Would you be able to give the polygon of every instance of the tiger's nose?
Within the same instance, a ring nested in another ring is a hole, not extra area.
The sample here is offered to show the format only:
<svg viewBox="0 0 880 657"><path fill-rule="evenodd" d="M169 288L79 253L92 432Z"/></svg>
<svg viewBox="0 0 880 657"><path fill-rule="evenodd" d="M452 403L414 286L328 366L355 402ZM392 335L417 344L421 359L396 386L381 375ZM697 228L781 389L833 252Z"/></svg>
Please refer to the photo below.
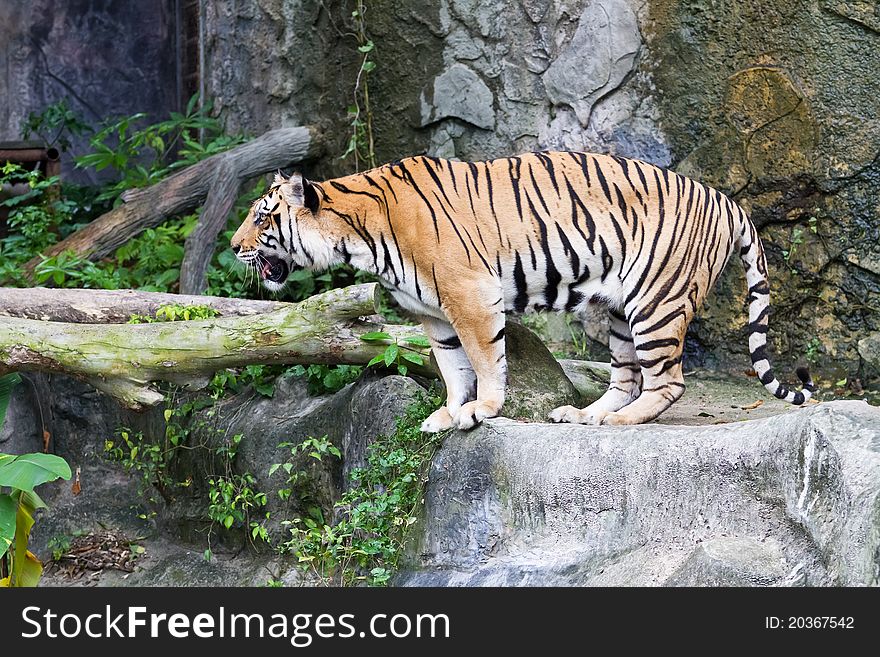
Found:
<svg viewBox="0 0 880 657"><path fill-rule="evenodd" d="M238 254L241 249L241 246L239 245L231 245L231 248L235 254Z"/></svg>

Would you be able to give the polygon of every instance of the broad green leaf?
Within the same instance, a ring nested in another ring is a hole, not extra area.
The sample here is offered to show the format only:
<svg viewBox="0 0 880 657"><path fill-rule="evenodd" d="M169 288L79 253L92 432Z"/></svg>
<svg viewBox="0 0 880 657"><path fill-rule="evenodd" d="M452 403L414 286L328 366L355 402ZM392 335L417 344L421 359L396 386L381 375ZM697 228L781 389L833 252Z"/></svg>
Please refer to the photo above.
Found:
<svg viewBox="0 0 880 657"><path fill-rule="evenodd" d="M397 344L392 344L387 347L384 354L384 359L385 365L390 367L394 363L395 363L399 355L400 350Z"/></svg>
<svg viewBox="0 0 880 657"><path fill-rule="evenodd" d="M392 336L385 332L369 332L360 336L360 340L367 342L373 342L389 340L393 340Z"/></svg>
<svg viewBox="0 0 880 657"><path fill-rule="evenodd" d="M32 513L38 509L48 508L44 501L33 491L21 491L20 498L20 503L22 504Z"/></svg>
<svg viewBox="0 0 880 657"><path fill-rule="evenodd" d="M426 337L418 335L420 336L413 336L405 338L403 341L414 346L425 347L425 348L430 347L430 342Z"/></svg>
<svg viewBox="0 0 880 657"><path fill-rule="evenodd" d="M47 482L60 478L70 480L71 472L69 465L60 457L48 454L34 453L19 456L11 460L0 461L0 486L7 486L24 491L32 491L35 487Z"/></svg>
<svg viewBox="0 0 880 657"><path fill-rule="evenodd" d="M11 545L14 538L15 532L17 505L17 501L10 495L1 494L0 497L0 558L3 557Z"/></svg>
<svg viewBox="0 0 880 657"><path fill-rule="evenodd" d="M401 353L401 357L406 360L417 365L424 365L424 357L419 354L405 351Z"/></svg>

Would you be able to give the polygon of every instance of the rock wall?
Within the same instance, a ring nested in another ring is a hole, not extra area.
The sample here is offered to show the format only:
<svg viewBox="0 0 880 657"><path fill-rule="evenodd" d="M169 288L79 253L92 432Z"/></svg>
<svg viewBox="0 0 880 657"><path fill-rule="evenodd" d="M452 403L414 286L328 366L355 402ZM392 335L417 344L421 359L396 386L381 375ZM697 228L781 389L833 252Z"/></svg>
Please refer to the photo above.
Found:
<svg viewBox="0 0 880 657"><path fill-rule="evenodd" d="M880 205L878 199L880 136L880 24L871 3L845 3L832 0L756 0L716 4L701 0L522 0L503 2L472 0L397 1L368 1L367 26L378 50L370 87L378 160L383 161L421 152L464 159L479 159L544 148L588 149L644 159L698 178L734 196L752 215L768 248L776 313L770 335L780 365L789 365L807 352L827 375L876 377L880 355L859 356L857 341L880 329ZM353 37L345 35L353 2L261 0L253 5L207 4L208 88L230 125L256 132L278 124L321 121L330 135L326 156L312 168L320 176L350 173L350 164L338 159L348 138L347 114L358 64ZM690 363L741 368L749 364L743 330L746 320L744 279L734 264L690 331L687 354Z"/></svg>
<svg viewBox="0 0 880 657"><path fill-rule="evenodd" d="M181 100L176 4L173 0L144 0L132 3L121 3L110 0L71 0L64 2L49 0L5 0L0 6L0 141L20 139L22 125L29 113L42 111L49 105L63 99L91 125L99 125L105 118L145 112L154 120L165 118L170 111L181 109L187 99ZM71 158L62 159L64 177L94 183L82 170L74 170ZM83 153L85 139L75 141L74 152Z"/></svg>
<svg viewBox="0 0 880 657"><path fill-rule="evenodd" d="M519 424L506 419L491 419L472 432L450 435L433 461L423 514L409 566L397 579L397 585L444 586L557 586L561 585L638 586L836 586L877 585L880 571L880 536L877 532L880 495L880 455L877 450L880 411L861 402L832 402L747 422L695 427L647 425L625 428Z"/></svg>

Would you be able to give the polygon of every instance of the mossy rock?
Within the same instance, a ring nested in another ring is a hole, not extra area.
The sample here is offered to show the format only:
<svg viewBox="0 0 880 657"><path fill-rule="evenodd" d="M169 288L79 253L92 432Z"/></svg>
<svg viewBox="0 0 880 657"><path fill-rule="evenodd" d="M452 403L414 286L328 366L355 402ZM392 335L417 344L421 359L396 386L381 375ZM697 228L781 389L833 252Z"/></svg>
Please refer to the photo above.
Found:
<svg viewBox="0 0 880 657"><path fill-rule="evenodd" d="M506 398L501 415L512 419L545 422L551 410L561 405L584 405L584 399L566 375L563 369L537 335L517 321L508 319L505 332L508 370Z"/></svg>

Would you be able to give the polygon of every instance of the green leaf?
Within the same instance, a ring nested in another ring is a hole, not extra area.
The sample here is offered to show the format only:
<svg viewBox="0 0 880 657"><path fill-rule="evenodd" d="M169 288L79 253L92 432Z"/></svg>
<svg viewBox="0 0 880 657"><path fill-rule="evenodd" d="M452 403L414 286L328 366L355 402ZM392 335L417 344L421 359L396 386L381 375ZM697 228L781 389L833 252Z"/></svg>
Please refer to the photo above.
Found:
<svg viewBox="0 0 880 657"><path fill-rule="evenodd" d="M377 364L383 361L384 359L384 354L379 354L371 359L367 364L367 367Z"/></svg>
<svg viewBox="0 0 880 657"><path fill-rule="evenodd" d="M15 532L17 505L17 501L10 495L0 494L0 558L2 558L10 547L15 536Z"/></svg>
<svg viewBox="0 0 880 657"><path fill-rule="evenodd" d="M405 360L417 365L424 365L424 357L419 354L405 351L401 353L401 357Z"/></svg>
<svg viewBox="0 0 880 657"><path fill-rule="evenodd" d="M360 336L360 339L366 342L376 342L389 340L393 340L393 337L387 333L379 331L380 332L369 332L364 334Z"/></svg>
<svg viewBox="0 0 880 657"><path fill-rule="evenodd" d="M392 364L396 362L400 354L400 350L397 344L392 344L387 347L384 354L384 359L385 365L390 367Z"/></svg>
<svg viewBox="0 0 880 657"><path fill-rule="evenodd" d="M0 427L3 424L6 414L12 390L21 380L20 376L15 372L0 377Z"/></svg>
<svg viewBox="0 0 880 657"><path fill-rule="evenodd" d="M21 491L20 496L20 503L32 513L38 509L44 509L48 507L42 499L33 491Z"/></svg>
<svg viewBox="0 0 880 657"><path fill-rule="evenodd" d="M404 338L403 341L408 344L420 347L429 348L430 344L429 340L426 337L418 335L420 336L412 336Z"/></svg>
<svg viewBox="0 0 880 657"><path fill-rule="evenodd" d="M11 460L0 461L0 486L8 486L18 490L29 491L42 484L60 478L70 480L71 472L69 465L60 457L48 454L34 453L15 457Z"/></svg>

